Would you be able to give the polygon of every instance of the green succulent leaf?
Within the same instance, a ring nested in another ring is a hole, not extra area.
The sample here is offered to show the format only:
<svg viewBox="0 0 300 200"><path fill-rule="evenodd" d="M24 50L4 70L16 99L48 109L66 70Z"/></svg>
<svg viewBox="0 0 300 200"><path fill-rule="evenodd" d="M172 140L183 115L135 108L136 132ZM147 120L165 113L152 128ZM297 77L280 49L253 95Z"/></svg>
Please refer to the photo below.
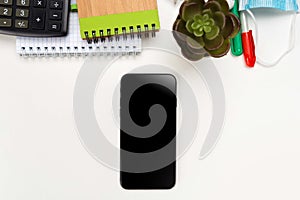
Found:
<svg viewBox="0 0 300 200"><path fill-rule="evenodd" d="M203 19L202 15L198 14L196 14L195 16L194 14L193 20L197 22L199 21L203 21Z"/></svg>
<svg viewBox="0 0 300 200"><path fill-rule="evenodd" d="M236 16L232 14L230 14L226 16L226 24L222 32L223 37L227 39L227 38L231 38L235 37L238 32L239 32L240 28L240 22Z"/></svg>
<svg viewBox="0 0 300 200"><path fill-rule="evenodd" d="M210 26L202 26L204 27L204 31L207 33L211 32L212 31L212 27Z"/></svg>
<svg viewBox="0 0 300 200"><path fill-rule="evenodd" d="M181 19L177 19L173 25L173 30L184 34L188 36L192 36L188 31L186 28L186 23Z"/></svg>
<svg viewBox="0 0 300 200"><path fill-rule="evenodd" d="M240 30L241 25L239 19L233 14L231 13L227 16L230 17L233 23L233 28L232 32L229 37L229 38L233 38L237 35Z"/></svg>
<svg viewBox="0 0 300 200"><path fill-rule="evenodd" d="M228 39L224 41L221 47L220 47L215 50L211 50L213 51L208 50L208 52L212 57L216 57L217 58L225 56L229 51L230 47L230 40Z"/></svg>
<svg viewBox="0 0 300 200"><path fill-rule="evenodd" d="M187 47L191 52L200 53L206 53L206 50L202 47L204 46L204 42L202 37L196 38L199 40L194 40L193 38L187 37L186 40Z"/></svg>
<svg viewBox="0 0 300 200"><path fill-rule="evenodd" d="M176 30L183 28L184 30L185 26L185 23L182 19L178 18L177 18L173 25L173 28L171 29Z"/></svg>
<svg viewBox="0 0 300 200"><path fill-rule="evenodd" d="M211 31L210 32L206 32L205 34L205 38L208 40L212 40L216 38L219 34L220 32L220 28L217 26L215 25L211 27Z"/></svg>
<svg viewBox="0 0 300 200"><path fill-rule="evenodd" d="M219 11L218 11L216 12L215 12L213 17L216 24L217 25L222 29L224 29L226 20L226 18L225 14Z"/></svg>
<svg viewBox="0 0 300 200"><path fill-rule="evenodd" d="M210 0L206 3L213 2L218 2L219 3L221 7L221 11L226 14L230 13L229 12L229 6L226 0Z"/></svg>
<svg viewBox="0 0 300 200"><path fill-rule="evenodd" d="M203 14L202 17L202 21L208 21L210 18L211 17L207 14Z"/></svg>
<svg viewBox="0 0 300 200"><path fill-rule="evenodd" d="M199 37L195 38L192 38L196 41L203 47L205 46L205 43L203 37Z"/></svg>
<svg viewBox="0 0 300 200"><path fill-rule="evenodd" d="M225 26L222 30L221 34L223 35L224 39L228 39L232 32L234 31L233 22L231 18L232 17L226 16L225 25Z"/></svg>
<svg viewBox="0 0 300 200"><path fill-rule="evenodd" d="M215 39L211 40L208 40L204 38L205 48L208 50L215 50L219 48L223 45L224 41L224 39L222 35L218 35Z"/></svg>
<svg viewBox="0 0 300 200"><path fill-rule="evenodd" d="M209 1L204 5L204 9L209 9L213 12L221 11L222 9L222 8L219 2L215 1Z"/></svg>
<svg viewBox="0 0 300 200"><path fill-rule="evenodd" d="M191 23L191 28L195 30L195 29L199 29L201 26L201 24L199 23L194 21L194 22Z"/></svg>
<svg viewBox="0 0 300 200"><path fill-rule="evenodd" d="M180 15L183 20L186 21L193 19L195 15L200 14L201 14L201 9L198 4L193 2L189 3L188 2L184 2L181 6L180 11Z"/></svg>
<svg viewBox="0 0 300 200"><path fill-rule="evenodd" d="M186 27L186 28L189 33L193 33L194 31L193 26L192 28L192 24L195 22L191 20L188 20L185 27Z"/></svg>
<svg viewBox="0 0 300 200"><path fill-rule="evenodd" d="M211 9L204 9L202 12L203 15L206 14L211 18L213 17L213 13Z"/></svg>
<svg viewBox="0 0 300 200"><path fill-rule="evenodd" d="M203 29L195 29L197 30L193 30L195 31L193 32L196 37L201 37L205 34L204 33Z"/></svg>
<svg viewBox="0 0 300 200"><path fill-rule="evenodd" d="M214 20L210 18L211 19L206 20L204 23L205 26L211 26L215 25L215 21Z"/></svg>

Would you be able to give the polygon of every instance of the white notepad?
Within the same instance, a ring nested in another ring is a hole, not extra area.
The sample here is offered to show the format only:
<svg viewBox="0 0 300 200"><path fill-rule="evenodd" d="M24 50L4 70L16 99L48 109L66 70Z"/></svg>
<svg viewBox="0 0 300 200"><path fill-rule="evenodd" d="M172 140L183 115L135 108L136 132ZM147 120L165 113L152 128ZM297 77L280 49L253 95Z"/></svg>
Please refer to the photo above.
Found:
<svg viewBox="0 0 300 200"><path fill-rule="evenodd" d="M17 37L16 42L16 50L19 55L24 56L76 56L99 55L112 55L136 54L141 52L142 40L135 35L134 40L130 37L122 38L124 37L119 37L118 39L114 37L109 38L105 38L105 41L100 42L96 43L88 44L87 41L81 39L80 34L80 30L78 18L78 13L70 13L69 22L69 26L68 35L64 37L41 38L27 37Z"/></svg>

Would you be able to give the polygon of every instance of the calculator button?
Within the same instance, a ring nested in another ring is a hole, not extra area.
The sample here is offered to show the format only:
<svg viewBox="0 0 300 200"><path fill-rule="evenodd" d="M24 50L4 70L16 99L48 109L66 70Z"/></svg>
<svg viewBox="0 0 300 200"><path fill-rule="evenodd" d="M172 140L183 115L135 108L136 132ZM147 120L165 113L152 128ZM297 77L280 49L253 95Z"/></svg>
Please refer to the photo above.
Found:
<svg viewBox="0 0 300 200"><path fill-rule="evenodd" d="M30 4L30 0L17 0L17 6L24 6L28 7Z"/></svg>
<svg viewBox="0 0 300 200"><path fill-rule="evenodd" d="M61 29L61 24L60 23L50 22L48 25L48 30L50 31L59 32Z"/></svg>
<svg viewBox="0 0 300 200"><path fill-rule="evenodd" d="M49 19L54 20L61 20L62 18L62 12L58 11L50 11L50 14Z"/></svg>
<svg viewBox="0 0 300 200"><path fill-rule="evenodd" d="M13 1L11 0L0 0L0 5L12 5Z"/></svg>
<svg viewBox="0 0 300 200"><path fill-rule="evenodd" d="M0 16L12 16L12 8L0 7Z"/></svg>
<svg viewBox="0 0 300 200"><path fill-rule="evenodd" d="M16 9L16 17L22 17L27 18L29 15L29 10L27 9Z"/></svg>
<svg viewBox="0 0 300 200"><path fill-rule="evenodd" d="M45 14L44 10L40 9L35 9L33 10L32 21L32 28L35 29L44 29L45 25Z"/></svg>
<svg viewBox="0 0 300 200"><path fill-rule="evenodd" d="M12 25L12 20L10 19L0 19L0 27L11 27Z"/></svg>
<svg viewBox="0 0 300 200"><path fill-rule="evenodd" d="M34 7L41 8L45 8L46 6L46 0L34 0L34 4L33 2L34 6Z"/></svg>
<svg viewBox="0 0 300 200"><path fill-rule="evenodd" d="M53 9L62 9L63 5L63 2L59 0L55 1L51 0L53 1L50 1L50 8Z"/></svg>
<svg viewBox="0 0 300 200"><path fill-rule="evenodd" d="M23 29L27 29L28 27L28 20L15 20L15 28Z"/></svg>

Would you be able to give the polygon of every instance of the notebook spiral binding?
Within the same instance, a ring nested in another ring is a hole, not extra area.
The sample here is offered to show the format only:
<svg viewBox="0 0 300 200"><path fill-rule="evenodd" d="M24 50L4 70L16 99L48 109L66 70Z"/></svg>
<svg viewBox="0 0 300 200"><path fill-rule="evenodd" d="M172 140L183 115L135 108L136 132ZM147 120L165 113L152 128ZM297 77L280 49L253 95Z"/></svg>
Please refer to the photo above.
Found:
<svg viewBox="0 0 300 200"><path fill-rule="evenodd" d="M113 37L107 38L102 43L80 46L63 46L57 47L59 46L39 47L35 46L25 47L21 47L19 55L23 57L69 57L102 56L116 56L133 55L137 55L141 52L141 48L139 43L127 43L123 41L117 41L117 39Z"/></svg>
<svg viewBox="0 0 300 200"><path fill-rule="evenodd" d="M38 47L36 48L30 47L28 51L23 46L20 55L22 57L73 57L100 56L117 56L134 55L138 55L141 51L137 49L138 48L134 46L132 47L127 46L124 48L120 46L116 47L112 46L110 48L106 46L102 48L98 47L95 48L91 47L80 47L82 48L74 47L67 47L67 52L63 51L63 47L58 47L60 48L54 47L50 48L46 47L42 48Z"/></svg>
<svg viewBox="0 0 300 200"><path fill-rule="evenodd" d="M97 32L98 31L94 30L90 33L87 31L84 32L85 38L88 44L94 43L105 42L105 41L107 37L110 42L114 36L117 41L121 40L120 39L121 36L125 41L129 39L134 40L136 36L139 39L143 37L147 38L156 36L156 26L155 24L151 24L151 28L149 30L149 25L145 23L144 28L145 31L142 31L142 27L141 25L137 25L136 27L136 31L134 30L134 26L130 26L129 29L129 33L126 28L127 27L122 27L121 31L120 33L119 28L115 28L114 31L114 35L112 35L112 31L111 29L107 29L105 35L105 30L98 30L100 37L97 37Z"/></svg>

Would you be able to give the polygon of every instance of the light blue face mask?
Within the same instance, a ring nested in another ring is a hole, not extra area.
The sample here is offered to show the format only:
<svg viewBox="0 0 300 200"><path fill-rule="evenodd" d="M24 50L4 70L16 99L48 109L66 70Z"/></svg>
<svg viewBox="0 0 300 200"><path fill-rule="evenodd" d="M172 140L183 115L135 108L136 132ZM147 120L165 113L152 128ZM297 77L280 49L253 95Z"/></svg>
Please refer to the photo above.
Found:
<svg viewBox="0 0 300 200"><path fill-rule="evenodd" d="M278 9L284 11L293 11L298 12L298 9L297 0L241 0L239 1L240 9L241 10L247 10L255 8L273 8Z"/></svg>
<svg viewBox="0 0 300 200"><path fill-rule="evenodd" d="M248 14L253 20L255 25L256 39L256 46L257 48L258 34L258 28L255 17L251 10L251 9L258 8L273 8L286 12L291 12L293 15L292 21L290 29L290 37L289 35L290 40L288 49L277 59L274 61L265 61L258 56L257 57L257 63L261 64L263 66L267 67L271 67L277 65L283 57L284 57L290 52L293 50L295 43L296 27L295 29L296 23L296 15L298 11L298 7L297 0L239 0L239 8L242 13L248 13Z"/></svg>

